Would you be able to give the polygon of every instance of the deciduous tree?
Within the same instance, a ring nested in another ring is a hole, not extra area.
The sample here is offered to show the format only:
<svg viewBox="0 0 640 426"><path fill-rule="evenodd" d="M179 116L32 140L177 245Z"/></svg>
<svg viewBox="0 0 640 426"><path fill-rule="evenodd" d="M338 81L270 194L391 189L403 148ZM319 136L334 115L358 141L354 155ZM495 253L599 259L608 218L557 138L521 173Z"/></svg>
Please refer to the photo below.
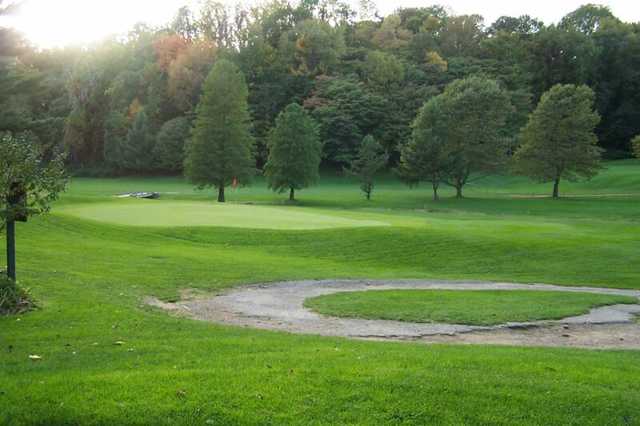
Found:
<svg viewBox="0 0 640 426"><path fill-rule="evenodd" d="M189 120L185 117L178 117L163 124L156 136L156 142L154 147L153 156L155 160L155 165L158 169L171 172L177 172L182 170L184 162L184 147L190 135L191 126Z"/></svg>
<svg viewBox="0 0 640 426"><path fill-rule="evenodd" d="M419 112L412 126L412 138L402 147L398 173L401 179L411 186L417 185L421 182L429 182L432 186L434 202L439 199L438 191L440 186L446 179L451 167L451 161L447 152L447 128L449 124L444 110L443 97L435 97L426 103Z"/></svg>
<svg viewBox="0 0 640 426"><path fill-rule="evenodd" d="M634 152L635 157L640 159L640 135L639 135L634 138L633 138L631 142L632 148L633 154Z"/></svg>
<svg viewBox="0 0 640 426"><path fill-rule="evenodd" d="M28 217L48 212L50 208L50 203L55 200L60 192L64 190L66 183L66 177L64 169L64 159L62 155L57 156L48 162L43 161L39 146L29 134L21 134L14 136L10 133L2 133L0 137L0 199L0 230L6 228L7 244L7 270L9 278L15 281L15 221L24 220Z"/></svg>
<svg viewBox="0 0 640 426"><path fill-rule="evenodd" d="M359 179L361 185L361 189L365 194L367 200L371 200L371 194L374 188L374 181L376 174L380 172L386 165L390 156L385 152L383 148L371 135L367 135L363 140L357 156L350 164L346 171Z"/></svg>
<svg viewBox="0 0 640 426"><path fill-rule="evenodd" d="M449 162L446 183L455 188L457 197L462 198L462 189L469 181L481 178L488 174L497 172L505 165L509 139L505 125L513 109L509 95L496 81L479 77L472 77L452 82L441 95L442 109L447 127L444 138Z"/></svg>
<svg viewBox="0 0 640 426"><path fill-rule="evenodd" d="M132 124L128 131L125 141L122 154L124 168L128 170L147 172L153 170L153 157L152 153L155 142L153 136L150 131L148 117L143 109L136 114Z"/></svg>
<svg viewBox="0 0 640 426"><path fill-rule="evenodd" d="M542 182L553 182L553 197L558 199L560 179L575 180L581 177L590 178L596 175L600 168L601 149L597 145L597 139L594 130L601 118L593 109L595 94L588 86L556 85L542 96L541 100L522 132L522 144L515 154L514 161L516 171Z"/></svg>

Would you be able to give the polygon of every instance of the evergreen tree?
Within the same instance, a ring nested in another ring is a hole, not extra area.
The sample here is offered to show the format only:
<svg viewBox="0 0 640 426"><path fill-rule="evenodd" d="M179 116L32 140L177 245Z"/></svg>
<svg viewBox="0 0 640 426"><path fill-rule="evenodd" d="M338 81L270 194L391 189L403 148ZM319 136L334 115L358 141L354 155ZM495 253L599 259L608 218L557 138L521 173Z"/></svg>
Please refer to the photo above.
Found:
<svg viewBox="0 0 640 426"><path fill-rule="evenodd" d="M289 104L277 118L275 127L271 132L268 140L269 154L265 169L265 173L270 188L281 193L289 189L289 198L292 202L295 198L295 191L309 186L315 183L319 176L319 166L321 159L322 146L319 137L318 127L315 122L299 104Z"/></svg>
<svg viewBox="0 0 640 426"><path fill-rule="evenodd" d="M202 96L197 108L197 114L192 134L192 138L188 144L185 165L185 173L189 180L200 188L212 186L218 189L218 202L225 202L225 187L235 181L241 185L248 184L255 171L255 161L253 157L253 139L250 133L250 119L247 102L248 89L241 71L232 63L226 60L221 60L216 63L206 79Z"/></svg>
<svg viewBox="0 0 640 426"><path fill-rule="evenodd" d="M559 197L559 184L561 179L576 180L580 177L590 178L596 175L600 167L601 150L597 145L597 139L594 130L601 118L593 109L595 94L588 86L556 85L543 95L539 104L531 116L521 135L522 144L514 156L515 169L520 173L542 182L554 182L553 198Z"/></svg>
<svg viewBox="0 0 640 426"><path fill-rule="evenodd" d="M371 199L371 194L374 187L374 179L376 174L385 167L389 157L380 144L369 134L363 140L357 156L351 163L346 172L357 176L360 181L362 191L365 193L367 201Z"/></svg>

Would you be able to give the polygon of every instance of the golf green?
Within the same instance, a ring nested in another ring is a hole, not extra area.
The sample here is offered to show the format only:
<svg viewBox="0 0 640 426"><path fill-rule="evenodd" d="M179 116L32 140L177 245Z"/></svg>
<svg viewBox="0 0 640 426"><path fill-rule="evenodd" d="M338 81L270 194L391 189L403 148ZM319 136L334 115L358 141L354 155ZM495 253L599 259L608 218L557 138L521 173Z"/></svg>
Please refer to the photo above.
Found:
<svg viewBox="0 0 640 426"><path fill-rule="evenodd" d="M384 226L388 224L379 221L351 219L328 213L310 212L301 207L291 206L284 207L260 206L241 204L225 204L201 201L149 200L137 200L121 200L105 203L95 203L75 205L62 208L59 212L86 219L122 225L169 227L203 226L253 228L260 229L278 229L301 230L323 229L347 227L359 227Z"/></svg>

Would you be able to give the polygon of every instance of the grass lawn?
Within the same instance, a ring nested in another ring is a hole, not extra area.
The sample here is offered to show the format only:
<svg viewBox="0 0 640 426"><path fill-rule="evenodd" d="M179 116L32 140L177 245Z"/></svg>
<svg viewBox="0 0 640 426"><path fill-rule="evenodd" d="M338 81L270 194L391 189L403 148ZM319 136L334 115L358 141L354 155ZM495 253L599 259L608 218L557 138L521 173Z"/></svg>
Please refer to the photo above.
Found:
<svg viewBox="0 0 640 426"><path fill-rule="evenodd" d="M510 322L522 322L558 319L585 314L592 308L616 304L637 304L639 299L632 297L583 293L530 291L487 291L415 290L380 290L376 291L341 292L307 299L303 305L322 314L340 317L393 320L423 323L433 322L472 325L495 325Z"/></svg>
<svg viewBox="0 0 640 426"><path fill-rule="evenodd" d="M185 226L210 226L239 227L259 229L324 229L346 227L362 227L385 226L384 222L369 220L359 220L320 214L293 208L245 205L241 204L203 203L199 201L165 201L131 199L105 203L94 203L76 206L63 207L60 211L82 218L123 225L176 227Z"/></svg>
<svg viewBox="0 0 640 426"><path fill-rule="evenodd" d="M152 295L171 300L185 287L213 292L244 283L315 278L425 278L493 280L640 289L640 161L610 163L608 169L589 183L561 184L566 198L557 201L537 196L549 194L551 187L513 178L494 177L467 189L464 201L447 198L433 204L427 187L410 190L390 178L378 183L372 203L364 200L355 182L325 176L318 187L299 192L299 203L289 206L282 195L270 193L259 180L252 188L229 191L230 206L242 206L244 218L206 224L167 223L174 209L202 211L206 221L215 215L213 191L198 192L179 178L129 179L74 179L69 190L53 208L53 214L17 226L18 279L38 300L41 309L19 317L0 317L0 424L563 424L640 424L640 351L595 351L566 349L459 346L365 342L234 328L176 318L144 305L143 297ZM163 222L152 223L152 213L145 210L146 226L129 226L112 219L140 200L120 201L113 194L146 190L164 193L159 201L147 201L162 210ZM373 221L389 225L309 229L285 229L297 214L309 215L331 226L338 221ZM280 223L256 230L256 222L266 220ZM260 208L269 208L271 218L262 218ZM96 206L95 215L79 213ZM28 359L31 354L42 356L40 362Z"/></svg>

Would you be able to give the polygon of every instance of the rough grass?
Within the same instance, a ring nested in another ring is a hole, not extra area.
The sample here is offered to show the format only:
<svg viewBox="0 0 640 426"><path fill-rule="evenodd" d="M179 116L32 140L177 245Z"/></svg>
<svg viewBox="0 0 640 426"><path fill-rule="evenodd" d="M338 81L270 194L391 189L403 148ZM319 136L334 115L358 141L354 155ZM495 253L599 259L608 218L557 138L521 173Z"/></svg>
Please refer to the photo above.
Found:
<svg viewBox="0 0 640 426"><path fill-rule="evenodd" d="M28 291L5 277L3 272L0 270L0 316L12 315L24 313L36 307Z"/></svg>
<svg viewBox="0 0 640 426"><path fill-rule="evenodd" d="M541 320L555 320L588 313L592 308L616 304L637 304L639 299L632 297L573 292L511 291L400 290L377 290L373 291L341 292L307 299L303 305L322 314L339 317L392 320L422 323L442 323L489 326L513 322L527 322Z"/></svg>
<svg viewBox="0 0 640 426"><path fill-rule="evenodd" d="M380 181L371 203L364 201L356 183L325 177L318 187L300 192L296 210L356 220L375 220L391 224L385 227L306 230L279 230L217 227L132 227L82 219L54 212L94 203L117 202L112 195L125 191L156 190L167 200L213 204L213 191L198 193L179 179L77 179L50 216L17 225L18 279L31 290L42 308L24 315L0 318L0 424L581 424L640 424L640 351L591 351L587 350L403 344L353 341L226 327L172 317L143 305L144 296L176 297L182 287L213 291L239 284L302 278L453 278L600 285L610 287L640 288L640 213L640 162L616 163L592 182L560 186L569 197L556 201L540 197L520 198L520 194L547 194L551 189L519 179L496 177L469 189L465 200L446 199L432 204L428 188L410 190L392 180ZM232 201L284 207L283 196L271 193L257 183L255 187L227 194ZM38 361L29 360L29 354L43 357ZM601 196L623 193L628 196Z"/></svg>

